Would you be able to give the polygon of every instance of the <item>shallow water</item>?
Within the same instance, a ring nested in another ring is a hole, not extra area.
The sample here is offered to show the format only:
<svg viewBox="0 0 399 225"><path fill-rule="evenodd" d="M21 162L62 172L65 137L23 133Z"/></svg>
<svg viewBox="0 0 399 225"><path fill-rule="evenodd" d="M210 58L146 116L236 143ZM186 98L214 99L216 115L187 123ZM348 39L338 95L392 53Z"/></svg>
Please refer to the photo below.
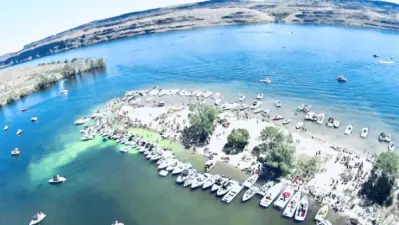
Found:
<svg viewBox="0 0 399 225"><path fill-rule="evenodd" d="M272 114L279 113L294 117L294 110L299 103L311 103L316 112L325 112L328 117L332 115L341 120L341 129L334 130L312 124L305 124L311 133L320 133L331 141L340 141L357 147L361 146L370 151L385 150L386 146L375 142L380 131L392 131L395 139L399 130L399 91L399 68L398 64L381 64L370 55L378 53L384 61L399 51L399 36L395 32L319 26L259 25L214 28L153 35L102 44L44 58L30 63L85 56L104 56L108 66L107 71L63 81L47 90L29 96L15 104L3 108L0 112L0 126L10 125L9 132L0 132L0 176L0 224L27 224L32 214L40 210L49 214L45 224L109 224L116 219L122 220L126 225L137 224L244 224L292 224L292 220L283 219L272 209L260 209L256 198L242 205L238 197L231 205L222 204L215 196L201 190L191 191L176 186L172 178L160 179L155 169L139 155L134 154L124 155L117 153L118 147L111 142L93 141L84 143L79 141L79 129L71 123L82 115L89 113L106 101L119 96L128 90L159 85L163 87L186 87L198 89L220 90L227 99L236 99L239 93L246 93L249 102L259 92L265 92L263 107L272 109ZM68 180L64 185L57 187L47 185L47 181L55 172L66 176ZM370 137L362 141L358 136L362 126L370 126ZM355 125L355 131L350 137L342 136L344 126L350 123ZM9 150L19 147L23 154L18 158L10 158ZM272 106L276 99L283 100L284 107L277 112ZM350 80L345 84L339 84L335 79L340 73ZM268 76L273 80L272 84L266 85L256 82ZM69 96L59 96L61 89L69 89ZM18 137L14 134L19 127L25 131ZM30 123L31 116L39 117L38 123ZM313 224L311 215L304 224ZM27 112L19 112L24 106L29 108Z"/></svg>

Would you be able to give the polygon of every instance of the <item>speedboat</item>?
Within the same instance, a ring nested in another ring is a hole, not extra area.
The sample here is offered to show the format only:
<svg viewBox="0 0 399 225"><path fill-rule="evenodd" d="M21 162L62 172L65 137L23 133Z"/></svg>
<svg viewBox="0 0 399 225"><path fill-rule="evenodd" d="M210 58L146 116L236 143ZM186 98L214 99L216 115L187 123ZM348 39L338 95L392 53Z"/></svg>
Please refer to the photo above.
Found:
<svg viewBox="0 0 399 225"><path fill-rule="evenodd" d="M172 170L172 175L179 174L186 170L191 169L192 167L192 165L188 163L180 163L180 165L179 163L173 171Z"/></svg>
<svg viewBox="0 0 399 225"><path fill-rule="evenodd" d="M296 125L295 128L298 129L302 128L304 126L304 122L303 121L299 121Z"/></svg>
<svg viewBox="0 0 399 225"><path fill-rule="evenodd" d="M353 130L353 126L352 125L348 125L345 130L344 133L346 135L350 135L351 134Z"/></svg>
<svg viewBox="0 0 399 225"><path fill-rule="evenodd" d="M262 206L268 208L271 204L276 198L280 192L283 186L283 184L281 183L277 183L267 191L263 198L261 199L260 204Z"/></svg>
<svg viewBox="0 0 399 225"><path fill-rule="evenodd" d="M271 79L267 77L268 78L262 79L264 80L259 80L259 82L264 83L270 83L273 81Z"/></svg>
<svg viewBox="0 0 399 225"><path fill-rule="evenodd" d="M258 191L259 189L257 187L253 186L245 192L242 198L243 203L244 202L248 200L254 196Z"/></svg>
<svg viewBox="0 0 399 225"><path fill-rule="evenodd" d="M304 104L300 104L297 108L297 111L304 111L305 104L304 106Z"/></svg>
<svg viewBox="0 0 399 225"><path fill-rule="evenodd" d="M308 112L305 117L306 120L317 121L318 117L317 116L314 112Z"/></svg>
<svg viewBox="0 0 399 225"><path fill-rule="evenodd" d="M305 220L308 212L308 200L307 196L304 196L300 201L294 217L296 221L300 221L301 222Z"/></svg>
<svg viewBox="0 0 399 225"><path fill-rule="evenodd" d="M242 101L247 97L245 95L241 94L240 95L238 100L241 101Z"/></svg>
<svg viewBox="0 0 399 225"><path fill-rule="evenodd" d="M24 131L22 129L18 129L16 133L17 136L18 134L18 136Z"/></svg>
<svg viewBox="0 0 399 225"><path fill-rule="evenodd" d="M388 146L388 150L389 152L393 152L395 149L395 147L394 142L389 142Z"/></svg>
<svg viewBox="0 0 399 225"><path fill-rule="evenodd" d="M279 108L282 106L282 102L279 100L278 99L275 103L275 105L278 109Z"/></svg>
<svg viewBox="0 0 399 225"><path fill-rule="evenodd" d="M165 170L168 171L173 171L180 162L178 160L174 159L174 163L173 161L170 163L169 164L166 168Z"/></svg>
<svg viewBox="0 0 399 225"><path fill-rule="evenodd" d="M222 199L223 202L230 203L238 194L243 188L244 187L237 183L231 188L231 189Z"/></svg>
<svg viewBox="0 0 399 225"><path fill-rule="evenodd" d="M240 106L240 110L244 110L248 108L248 105L244 104L243 104Z"/></svg>
<svg viewBox="0 0 399 225"><path fill-rule="evenodd" d="M215 184L216 180L222 179L221 178L221 176L219 175L215 175L209 174L209 175L205 180L203 184L202 189L206 189L210 187L214 184Z"/></svg>
<svg viewBox="0 0 399 225"><path fill-rule="evenodd" d="M214 104L217 106L220 104L221 100L219 97L217 100L216 98Z"/></svg>
<svg viewBox="0 0 399 225"><path fill-rule="evenodd" d="M291 121L291 120L287 118L288 119L284 119L282 122L283 125L286 125L290 123Z"/></svg>
<svg viewBox="0 0 399 225"><path fill-rule="evenodd" d="M261 102L259 101L254 100L252 103L251 107L249 108L253 109L257 109L261 104Z"/></svg>
<svg viewBox="0 0 399 225"><path fill-rule="evenodd" d="M259 176L258 174L255 174L251 176L244 181L243 186L247 187L248 188L252 187L256 182L258 180Z"/></svg>
<svg viewBox="0 0 399 225"><path fill-rule="evenodd" d="M217 196L221 196L226 194L228 192L234 187L239 184L237 183L239 182L232 180L231 180L226 184L221 186L217 191Z"/></svg>
<svg viewBox="0 0 399 225"><path fill-rule="evenodd" d="M161 170L159 173L160 176L164 177L168 175L169 171L165 170Z"/></svg>
<svg viewBox="0 0 399 225"><path fill-rule="evenodd" d="M64 95L68 94L69 91L67 90L63 90L60 92L63 96Z"/></svg>
<svg viewBox="0 0 399 225"><path fill-rule="evenodd" d="M215 160L209 160L205 162L204 170L205 172L209 172L216 164L217 161Z"/></svg>
<svg viewBox="0 0 399 225"><path fill-rule="evenodd" d="M122 223L116 220L112 225L124 225L124 223Z"/></svg>
<svg viewBox="0 0 399 225"><path fill-rule="evenodd" d="M334 125L334 120L335 122L334 118L330 117L329 117L326 124L328 127L333 127Z"/></svg>
<svg viewBox="0 0 399 225"><path fill-rule="evenodd" d="M183 182L193 174L195 173L195 170L193 169L185 169L185 171L184 169L178 177L177 177L176 181L177 183L181 183Z"/></svg>
<svg viewBox="0 0 399 225"><path fill-rule="evenodd" d="M11 151L11 155L13 156L17 156L20 155L20 150L17 148L15 148L15 149Z"/></svg>
<svg viewBox="0 0 399 225"><path fill-rule="evenodd" d="M326 217L328 213L328 205L325 205L319 209L315 217L314 216L314 220L319 221L323 221Z"/></svg>
<svg viewBox="0 0 399 225"><path fill-rule="evenodd" d="M259 113L264 112L264 109L262 108L258 108L254 110L255 115L256 114Z"/></svg>
<svg viewBox="0 0 399 225"><path fill-rule="evenodd" d="M262 186L261 187L257 192L259 194L263 196L264 196L271 187L273 187L274 183L273 181L270 181L266 183Z"/></svg>
<svg viewBox="0 0 399 225"><path fill-rule="evenodd" d="M64 183L66 180L66 178L59 175L55 175L53 178L49 179L48 183L49 182L51 184L57 184Z"/></svg>
<svg viewBox="0 0 399 225"><path fill-rule="evenodd" d="M274 120L279 120L284 119L284 116L278 115L275 116L271 119Z"/></svg>
<svg viewBox="0 0 399 225"><path fill-rule="evenodd" d="M338 82L347 82L347 78L343 76L338 76L337 79Z"/></svg>
<svg viewBox="0 0 399 225"><path fill-rule="evenodd" d="M35 225L40 223L46 218L46 214L42 213L44 212L40 212L36 214L32 217L32 218L29 224L30 225Z"/></svg>
<svg viewBox="0 0 399 225"><path fill-rule="evenodd" d="M325 118L325 114L323 113L321 113L317 115L317 119L316 123L321 124L323 123Z"/></svg>
<svg viewBox="0 0 399 225"><path fill-rule="evenodd" d="M211 176L210 174L206 173L202 174L198 174L197 178L191 183L191 189L194 189L199 187L202 186L207 178Z"/></svg>
<svg viewBox="0 0 399 225"><path fill-rule="evenodd" d="M166 159L161 163L159 164L157 168L160 169L165 169L170 165L176 165L177 161L175 158L168 158L170 159Z"/></svg>
<svg viewBox="0 0 399 225"><path fill-rule="evenodd" d="M229 179L225 177L221 177L218 179L216 179L215 183L212 185L211 190L213 192L219 190L220 188L221 187L229 182Z"/></svg>
<svg viewBox="0 0 399 225"><path fill-rule="evenodd" d="M368 135L369 129L366 127L362 129L360 135L362 138L366 138Z"/></svg>
<svg viewBox="0 0 399 225"><path fill-rule="evenodd" d="M185 180L183 184L183 187L186 187L191 186L191 185L194 181L195 180L201 176L201 174L194 172L195 173L191 173L193 174Z"/></svg>
<svg viewBox="0 0 399 225"><path fill-rule="evenodd" d="M263 99L264 95L265 94L261 93L257 95L256 99L260 100Z"/></svg>
<svg viewBox="0 0 399 225"><path fill-rule="evenodd" d="M339 128L340 124L340 121L338 120L334 120L333 124L334 126L334 128Z"/></svg>
<svg viewBox="0 0 399 225"><path fill-rule="evenodd" d="M379 141L384 142L390 142L391 140L391 135L390 133L386 133L382 132L379 136Z"/></svg>
<svg viewBox="0 0 399 225"><path fill-rule="evenodd" d="M119 151L123 153L127 153L129 151L129 147L123 147L122 149L121 147Z"/></svg>
<svg viewBox="0 0 399 225"><path fill-rule="evenodd" d="M299 203L301 199L301 192L299 191L296 193L295 193L289 202L287 206L283 212L283 216L288 217L290 218L294 216L295 212L297 209L299 205Z"/></svg>
<svg viewBox="0 0 399 225"><path fill-rule="evenodd" d="M277 208L282 209L286 206L290 199L292 198L294 191L293 187L289 186L281 193L281 194L278 198L274 203L273 205Z"/></svg>
<svg viewBox="0 0 399 225"><path fill-rule="evenodd" d="M305 112L309 112L312 108L312 106L310 105L305 104L303 111Z"/></svg>
<svg viewBox="0 0 399 225"><path fill-rule="evenodd" d="M9 127L10 126L5 125L7 126L4 126L4 131L7 131Z"/></svg>
<svg viewBox="0 0 399 225"><path fill-rule="evenodd" d="M38 119L38 117L32 117L31 120L32 122L36 122Z"/></svg>

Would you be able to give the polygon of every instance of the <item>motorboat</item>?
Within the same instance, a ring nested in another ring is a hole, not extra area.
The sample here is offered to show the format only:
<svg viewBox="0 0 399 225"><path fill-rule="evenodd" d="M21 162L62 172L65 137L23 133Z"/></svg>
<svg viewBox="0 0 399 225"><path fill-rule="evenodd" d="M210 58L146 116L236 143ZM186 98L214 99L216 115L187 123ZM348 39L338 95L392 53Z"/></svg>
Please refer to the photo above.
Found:
<svg viewBox="0 0 399 225"><path fill-rule="evenodd" d="M29 109L28 108L25 108L21 109L21 112L25 112Z"/></svg>
<svg viewBox="0 0 399 225"><path fill-rule="evenodd" d="M328 127L333 127L334 125L334 120L335 122L334 118L330 117L329 117L326 124Z"/></svg>
<svg viewBox="0 0 399 225"><path fill-rule="evenodd" d="M161 170L159 173L160 176L164 177L168 175L169 171L165 170Z"/></svg>
<svg viewBox="0 0 399 225"><path fill-rule="evenodd" d="M299 121L296 125L295 128L298 129L302 128L304 126L304 122L303 121Z"/></svg>
<svg viewBox="0 0 399 225"><path fill-rule="evenodd" d="M123 153L127 153L129 151L129 147L123 147L118 150Z"/></svg>
<svg viewBox="0 0 399 225"><path fill-rule="evenodd" d="M205 162L204 171L204 172L208 172L215 166L217 161L215 160L209 160Z"/></svg>
<svg viewBox="0 0 399 225"><path fill-rule="evenodd" d="M178 160L174 159L175 160L170 163L169 164L166 168L165 170L168 171L173 171L180 162Z"/></svg>
<svg viewBox="0 0 399 225"><path fill-rule="evenodd" d="M259 80L259 82L264 83L272 83L272 80L268 77L262 80Z"/></svg>
<svg viewBox="0 0 399 225"><path fill-rule="evenodd" d="M38 117L32 117L31 120L32 122L36 122L38 119Z"/></svg>
<svg viewBox="0 0 399 225"><path fill-rule="evenodd" d="M172 172L172 175L179 174L186 170L188 170L192 168L192 165L188 163L182 163L178 164Z"/></svg>
<svg viewBox="0 0 399 225"><path fill-rule="evenodd" d="M182 183L193 174L195 173L195 170L193 169L186 169L182 171L181 174L180 173L176 180L177 183Z"/></svg>
<svg viewBox="0 0 399 225"><path fill-rule="evenodd" d="M228 192L234 187L239 184L237 183L239 182L232 180L231 180L226 184L221 186L217 191L217 196L221 196L226 194Z"/></svg>
<svg viewBox="0 0 399 225"><path fill-rule="evenodd" d="M124 225L124 223L122 223L116 220L112 225Z"/></svg>
<svg viewBox="0 0 399 225"><path fill-rule="evenodd" d="M244 104L242 104L239 109L242 110L248 109L248 105Z"/></svg>
<svg viewBox="0 0 399 225"><path fill-rule="evenodd" d="M287 118L288 119L284 119L282 122L283 125L287 125L287 124L291 123L291 120Z"/></svg>
<svg viewBox="0 0 399 225"><path fill-rule="evenodd" d="M333 124L334 126L334 128L339 128L340 124L340 121L338 120L334 120Z"/></svg>
<svg viewBox="0 0 399 225"><path fill-rule="evenodd" d="M9 127L10 126L5 125L7 126L4 126L4 131L7 131Z"/></svg>
<svg viewBox="0 0 399 225"><path fill-rule="evenodd" d="M389 142L388 146L388 150L389 152L393 152L395 149L395 147L394 142Z"/></svg>
<svg viewBox="0 0 399 225"><path fill-rule="evenodd" d="M332 225L332 223L330 221L326 220L321 220L323 221L319 221L315 224L318 225Z"/></svg>
<svg viewBox="0 0 399 225"><path fill-rule="evenodd" d="M94 136L92 135L83 135L85 136L81 137L81 141L86 141L94 139Z"/></svg>
<svg viewBox="0 0 399 225"><path fill-rule="evenodd" d="M258 188L254 186L253 186L247 190L244 194L242 198L243 203L244 202L250 199L251 198L258 192L259 188Z"/></svg>
<svg viewBox="0 0 399 225"><path fill-rule="evenodd" d="M380 56L376 54L373 54L374 59L375 58L378 58Z"/></svg>
<svg viewBox="0 0 399 225"><path fill-rule="evenodd" d="M191 185L194 181L195 180L201 176L201 174L194 172L195 173L191 173L193 174L185 180L183 184L183 187L186 187L191 186Z"/></svg>
<svg viewBox="0 0 399 225"><path fill-rule="evenodd" d="M222 109L225 110L232 110L237 108L238 106L239 108L239 104L235 103L226 103L222 105Z"/></svg>
<svg viewBox="0 0 399 225"><path fill-rule="evenodd" d="M216 180L222 179L221 178L221 176L219 175L215 175L209 174L209 175L205 180L203 184L202 189L206 189L210 187L214 184L215 184Z"/></svg>
<svg viewBox="0 0 399 225"><path fill-rule="evenodd" d="M317 116L314 112L308 112L305 117L306 120L317 121L318 117Z"/></svg>
<svg viewBox="0 0 399 225"><path fill-rule="evenodd" d="M226 203L230 203L239 193L243 188L244 187L237 183L231 188L231 189L222 199L222 201Z"/></svg>
<svg viewBox="0 0 399 225"><path fill-rule="evenodd" d="M17 148L15 148L15 149L11 151L11 155L13 156L17 156L20 155L20 150Z"/></svg>
<svg viewBox="0 0 399 225"><path fill-rule="evenodd" d="M271 110L268 109L264 110L264 112L262 114L263 117L268 117L270 112L270 111Z"/></svg>
<svg viewBox="0 0 399 225"><path fill-rule="evenodd" d="M285 189L274 203L274 207L281 209L283 209L287 204L292 197L294 193L294 191L293 187L289 186L285 188Z"/></svg>
<svg viewBox="0 0 399 225"><path fill-rule="evenodd" d="M253 186L256 182L258 180L259 176L258 174L255 174L251 176L244 181L243 186L249 188Z"/></svg>
<svg viewBox="0 0 399 225"><path fill-rule="evenodd" d="M338 82L347 82L347 78L341 75L342 76L338 76L337 79Z"/></svg>
<svg viewBox="0 0 399 225"><path fill-rule="evenodd" d="M325 114L323 113L321 113L317 115L317 119L316 123L321 124L323 123L325 118Z"/></svg>
<svg viewBox="0 0 399 225"><path fill-rule="evenodd" d="M266 195L267 191L272 187L273 187L274 183L273 181L270 181L268 182L261 186L261 187L257 192L258 194L263 196Z"/></svg>
<svg viewBox="0 0 399 225"><path fill-rule="evenodd" d="M157 168L160 169L165 169L170 165L175 165L177 164L177 160L174 158L168 158L170 159L166 159L161 163L159 164Z"/></svg>
<svg viewBox="0 0 399 225"><path fill-rule="evenodd" d="M229 179L226 177L221 177L218 179L216 179L215 183L212 185L211 190L213 192L219 190L220 188L221 187L229 182Z"/></svg>
<svg viewBox="0 0 399 225"><path fill-rule="evenodd" d="M64 95L68 94L69 91L67 90L63 90L60 92L63 96Z"/></svg>
<svg viewBox="0 0 399 225"><path fill-rule="evenodd" d="M47 181L51 184L57 184L64 183L66 180L66 178L59 175L54 175L56 176L52 176L54 177L48 180L50 181Z"/></svg>
<svg viewBox="0 0 399 225"><path fill-rule="evenodd" d="M254 100L252 103L251 107L249 108L254 109L260 108L258 107L262 104L260 103L262 102Z"/></svg>
<svg viewBox="0 0 399 225"><path fill-rule="evenodd" d="M191 183L191 189L194 189L199 187L203 185L206 179L207 180L211 175L207 173L203 173L205 174L198 174L197 178Z"/></svg>
<svg viewBox="0 0 399 225"><path fill-rule="evenodd" d="M256 114L259 113L264 112L264 109L262 108L258 108L254 110L255 115Z"/></svg>
<svg viewBox="0 0 399 225"><path fill-rule="evenodd" d="M306 112L307 112L311 111L312 107L313 106L305 104L303 111Z"/></svg>
<svg viewBox="0 0 399 225"><path fill-rule="evenodd" d="M346 135L350 135L351 134L353 130L353 126L352 125L348 125L345 130L344 133Z"/></svg>
<svg viewBox="0 0 399 225"><path fill-rule="evenodd" d="M35 225L40 223L46 218L46 214L42 213L44 212L40 212L36 214L32 217L32 218L29 224L30 225Z"/></svg>
<svg viewBox="0 0 399 225"><path fill-rule="evenodd" d="M278 115L275 116L271 119L274 120L279 120L284 119L284 116Z"/></svg>
<svg viewBox="0 0 399 225"><path fill-rule="evenodd" d="M77 125L81 125L85 124L90 121L90 118L84 117L82 118L81 118L75 121L74 124Z"/></svg>
<svg viewBox="0 0 399 225"><path fill-rule="evenodd" d="M260 203L261 206L266 208L270 206L272 202L276 199L281 190L283 186L283 184L282 183L278 183L276 184L268 190L261 200Z"/></svg>
<svg viewBox="0 0 399 225"><path fill-rule="evenodd" d="M379 141L384 142L390 142L391 140L391 134L389 133L382 132L379 136Z"/></svg>
<svg viewBox="0 0 399 225"><path fill-rule="evenodd" d="M18 129L16 133L16 135L20 136L18 135L22 134L23 130L22 129Z"/></svg>
<svg viewBox="0 0 399 225"><path fill-rule="evenodd" d="M275 103L275 105L278 109L279 108L282 106L282 102L279 100L278 99Z"/></svg>
<svg viewBox="0 0 399 225"><path fill-rule="evenodd" d="M299 205L299 203L301 199L301 192L299 191L295 193L289 202L287 206L283 212L283 216L291 218L293 217Z"/></svg>
<svg viewBox="0 0 399 225"><path fill-rule="evenodd" d="M300 104L297 108L297 111L304 111L305 104L304 106L304 104Z"/></svg>
<svg viewBox="0 0 399 225"><path fill-rule="evenodd" d="M217 106L221 103L221 99L220 98L216 98L218 99L215 99L214 104Z"/></svg>
<svg viewBox="0 0 399 225"><path fill-rule="evenodd" d="M300 201L294 217L296 221L300 221L301 222L305 220L308 212L308 209L309 205L307 196L304 196Z"/></svg>
<svg viewBox="0 0 399 225"><path fill-rule="evenodd" d="M314 220L319 221L323 221L326 217L328 213L328 205L325 205L321 207L318 211L315 217L314 216Z"/></svg>
<svg viewBox="0 0 399 225"><path fill-rule="evenodd" d="M362 138L366 138L368 135L369 131L370 130L366 127L362 129L360 135Z"/></svg>
<svg viewBox="0 0 399 225"><path fill-rule="evenodd" d="M257 95L256 99L260 100L263 99L264 95L265 94L261 93Z"/></svg>
<svg viewBox="0 0 399 225"><path fill-rule="evenodd" d="M238 100L241 101L245 100L246 96L242 94L241 93Z"/></svg>

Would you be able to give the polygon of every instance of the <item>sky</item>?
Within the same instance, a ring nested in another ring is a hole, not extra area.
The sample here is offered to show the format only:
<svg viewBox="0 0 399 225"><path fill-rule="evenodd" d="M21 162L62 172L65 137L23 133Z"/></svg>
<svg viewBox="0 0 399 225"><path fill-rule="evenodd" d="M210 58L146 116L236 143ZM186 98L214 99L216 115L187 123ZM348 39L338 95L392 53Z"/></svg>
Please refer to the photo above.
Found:
<svg viewBox="0 0 399 225"><path fill-rule="evenodd" d="M111 17L130 12L187 3L197 2L200 0L0 0L0 55L21 50L23 46L29 43L80 25L95 20Z"/></svg>

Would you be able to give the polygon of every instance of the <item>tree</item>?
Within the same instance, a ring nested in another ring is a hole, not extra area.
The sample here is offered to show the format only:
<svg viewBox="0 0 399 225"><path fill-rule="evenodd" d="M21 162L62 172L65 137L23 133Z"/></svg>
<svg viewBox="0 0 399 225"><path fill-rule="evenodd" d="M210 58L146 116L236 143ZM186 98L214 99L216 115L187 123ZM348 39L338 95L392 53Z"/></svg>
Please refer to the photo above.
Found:
<svg viewBox="0 0 399 225"><path fill-rule="evenodd" d="M303 156L298 157L296 164L295 175L302 178L309 180L315 177L316 174L320 171L321 167L321 162L319 157L315 156L310 157L305 155L301 155Z"/></svg>
<svg viewBox="0 0 399 225"><path fill-rule="evenodd" d="M272 127L268 126L263 129L262 130L260 135L260 139L265 142L269 142L272 141L279 132L279 131L276 127Z"/></svg>
<svg viewBox="0 0 399 225"><path fill-rule="evenodd" d="M394 185L399 172L399 157L397 153L393 152L382 152L379 156L371 171L370 175L367 181L363 184L361 189L359 193L364 196L369 200L380 205L383 205L391 202Z"/></svg>
<svg viewBox="0 0 399 225"><path fill-rule="evenodd" d="M229 134L227 138L228 142L228 145L233 147L244 148L248 143L249 137L250 139L249 132L245 129L240 128L238 129L233 129L231 133Z"/></svg>
<svg viewBox="0 0 399 225"><path fill-rule="evenodd" d="M290 174L290 173L294 166L295 156L295 150L296 150L294 146L286 144L287 143L279 143L273 148L268 151L266 155L266 164L271 167L274 168L279 176L284 176Z"/></svg>

